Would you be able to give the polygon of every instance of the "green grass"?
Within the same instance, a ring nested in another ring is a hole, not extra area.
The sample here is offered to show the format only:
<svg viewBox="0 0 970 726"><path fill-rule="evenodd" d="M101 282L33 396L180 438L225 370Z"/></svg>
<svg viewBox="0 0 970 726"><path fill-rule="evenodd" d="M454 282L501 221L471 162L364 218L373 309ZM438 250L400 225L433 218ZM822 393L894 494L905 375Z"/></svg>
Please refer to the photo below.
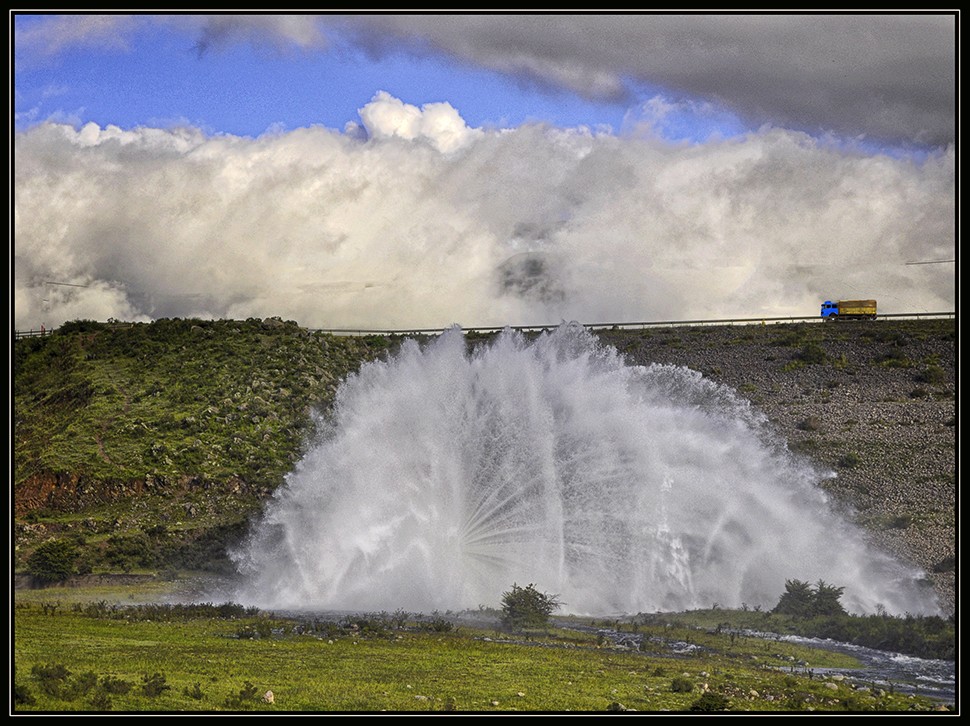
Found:
<svg viewBox="0 0 970 726"><path fill-rule="evenodd" d="M121 328L98 324L64 326L48 338L19 340L15 347L16 458L15 479L18 483L38 472L65 472L101 480L130 480L150 476L167 478L200 477L209 481L237 477L253 484L275 487L290 468L310 427L309 409L328 406L341 379L388 348L387 338L342 338L305 331L294 324L255 320L243 321L164 320Z"/></svg>
<svg viewBox="0 0 970 726"><path fill-rule="evenodd" d="M145 619L146 611L92 604L102 594L128 605L164 593L139 587L128 590L56 590L62 601L52 609L52 590L17 592L14 620L15 686L30 702L17 704L17 712L77 712L101 710L141 712L411 712L452 710L470 712L601 712L622 707L651 712L688 710L706 690L727 699L729 711L928 711L937 707L928 700L874 689L868 692L792 672L792 662L809 663L814 667L853 667L854 661L846 656L752 637L738 638L681 625L637 626L642 634L689 640L702 647L693 655L676 658L612 647L590 634L554 627L527 636L462 625L449 632L420 631L413 619L404 627L353 628L347 620L293 630L298 623L268 616L221 618L195 613L187 619ZM70 674L51 689L42 674L59 671ZM128 683L128 693L107 692L105 684ZM162 684L157 695L145 694L143 685ZM262 700L266 691L273 691L273 704ZM256 631L266 637L238 637Z"/></svg>
<svg viewBox="0 0 970 726"><path fill-rule="evenodd" d="M449 629L431 629L439 622L399 613L332 619L285 619L251 609L205 604L189 607L151 605L179 593L185 582L17 591L14 612L14 670L18 712L384 712L458 711L486 713L527 712L604 712L622 708L648 712L687 711L706 692L725 698L730 711L772 712L931 711L939 704L874 687L867 691L792 668L856 668L858 663L847 655L757 637L719 632L726 619L764 623L766 613L712 610L599 623L646 636L641 651L615 647L593 629L582 632L565 624L597 625L579 617L556 619L553 626L526 634L510 634L482 622L460 621ZM686 641L698 647L690 655L673 657L663 642ZM262 697L272 690L272 704ZM49 674L67 675L58 681Z"/></svg>

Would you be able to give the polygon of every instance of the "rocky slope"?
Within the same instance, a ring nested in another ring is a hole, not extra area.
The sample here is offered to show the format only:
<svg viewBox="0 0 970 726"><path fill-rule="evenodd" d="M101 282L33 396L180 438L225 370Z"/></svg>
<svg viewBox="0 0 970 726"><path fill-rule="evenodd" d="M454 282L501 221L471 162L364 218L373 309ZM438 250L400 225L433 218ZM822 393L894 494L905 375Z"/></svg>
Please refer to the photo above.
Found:
<svg viewBox="0 0 970 726"><path fill-rule="evenodd" d="M881 546L926 570L947 612L955 609L956 499L956 400L955 321L876 321L604 331L599 336L619 350L630 364L668 363L687 366L737 390L759 408L791 449L805 455L837 475L821 484Z"/></svg>

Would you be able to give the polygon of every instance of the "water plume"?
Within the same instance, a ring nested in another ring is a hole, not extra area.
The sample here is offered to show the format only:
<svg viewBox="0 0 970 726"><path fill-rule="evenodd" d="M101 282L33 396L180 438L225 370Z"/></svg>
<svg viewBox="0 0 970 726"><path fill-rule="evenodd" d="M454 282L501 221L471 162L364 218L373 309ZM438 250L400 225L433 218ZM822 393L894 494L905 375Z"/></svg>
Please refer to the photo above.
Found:
<svg viewBox="0 0 970 726"><path fill-rule="evenodd" d="M917 571L868 545L861 530L834 511L817 482L825 475L793 456L772 434L764 418L740 396L689 369L667 365L631 366L580 325L570 324L533 338L507 330L488 344L471 347L457 327L423 346L410 339L388 360L368 364L342 384L324 432L275 495L245 545L232 555L244 580L236 599L272 608L429 611L495 605L514 582L559 595L566 612L586 614L628 613L712 607L774 606L790 578L845 587L842 603L852 612L935 613L939 611Z"/></svg>

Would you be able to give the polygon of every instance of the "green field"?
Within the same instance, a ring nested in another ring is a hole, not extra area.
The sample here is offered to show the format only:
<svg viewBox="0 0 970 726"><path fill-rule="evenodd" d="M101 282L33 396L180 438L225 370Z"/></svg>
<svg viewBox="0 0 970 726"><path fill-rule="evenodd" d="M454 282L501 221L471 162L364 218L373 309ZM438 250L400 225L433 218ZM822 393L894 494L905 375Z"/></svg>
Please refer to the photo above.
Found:
<svg viewBox="0 0 970 726"><path fill-rule="evenodd" d="M14 614L15 712L376 712L452 711L467 712L569 712L722 710L760 712L933 711L941 707L927 699L797 672L792 665L849 668L856 664L846 656L753 637L737 637L682 625L625 626L659 638L645 651L618 648L598 635L561 627L511 635L491 625L439 616L420 618L403 613L295 620L230 605L164 606L147 604L165 595L161 584L126 588L60 588L16 591ZM685 640L698 647L688 656L661 655L664 641Z"/></svg>

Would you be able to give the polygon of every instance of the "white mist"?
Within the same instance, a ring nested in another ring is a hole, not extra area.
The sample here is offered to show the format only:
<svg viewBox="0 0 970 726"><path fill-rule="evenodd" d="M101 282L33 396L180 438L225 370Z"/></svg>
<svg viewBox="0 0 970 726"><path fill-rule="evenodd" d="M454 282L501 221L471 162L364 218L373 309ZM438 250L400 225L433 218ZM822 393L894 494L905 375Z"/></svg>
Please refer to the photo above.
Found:
<svg viewBox="0 0 970 726"><path fill-rule="evenodd" d="M457 327L423 347L409 340L392 360L368 364L341 386L329 430L290 474L235 559L244 580L236 599L268 608L431 611L496 606L514 582L559 595L566 612L581 614L631 613L712 607L775 606L789 578L846 587L842 602L850 612L939 613L934 597L917 571L866 545L862 531L833 511L817 484L823 475L790 455L746 401L691 370L670 366L632 367L575 323L533 340L508 330L471 354Z"/></svg>

